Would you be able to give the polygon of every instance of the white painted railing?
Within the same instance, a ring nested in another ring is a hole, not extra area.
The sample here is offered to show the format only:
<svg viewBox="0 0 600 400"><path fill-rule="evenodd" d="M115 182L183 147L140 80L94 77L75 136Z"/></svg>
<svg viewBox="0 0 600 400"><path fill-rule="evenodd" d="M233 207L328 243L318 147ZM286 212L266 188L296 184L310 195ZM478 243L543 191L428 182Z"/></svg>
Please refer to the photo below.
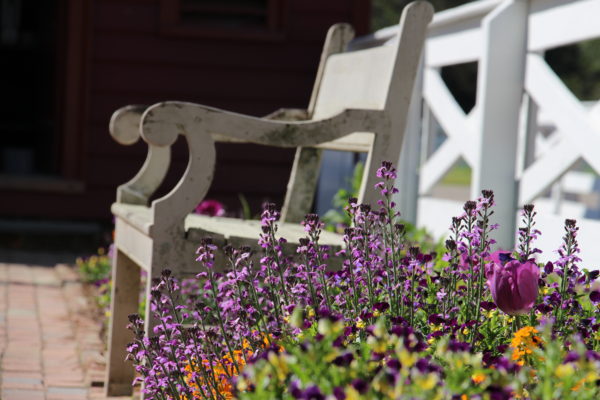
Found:
<svg viewBox="0 0 600 400"><path fill-rule="evenodd" d="M517 209L527 203L534 202L539 210L538 226L543 232L539 244L548 259L556 258L553 252L560 244L564 219L568 217L576 218L581 228L579 237L585 264L592 267L600 267L600 247L596 243L600 235L600 221L585 218L588 205L563 198L566 191L594 199L599 195L591 193L600 170L600 102L584 105L573 95L545 61L542 54L550 49L600 37L600 0L483 0L438 13L429 27L420 83L415 87L412 118L407 127L404 152L400 160L399 185L402 193L398 201L406 218L430 229L436 234L446 234L451 216L460 214L463 201L478 195L482 189L492 188L497 196L496 220L504 224L496 235L501 246L507 248L513 245ZM470 113L465 114L441 78L441 67L477 61L478 71L476 105ZM472 168L471 186L460 201L437 198L432 195L440 181L461 158ZM354 41L351 45L357 49L394 42L396 27L390 27ZM578 160L584 160L594 172L569 172ZM435 145L437 123L448 137L440 146Z"/></svg>

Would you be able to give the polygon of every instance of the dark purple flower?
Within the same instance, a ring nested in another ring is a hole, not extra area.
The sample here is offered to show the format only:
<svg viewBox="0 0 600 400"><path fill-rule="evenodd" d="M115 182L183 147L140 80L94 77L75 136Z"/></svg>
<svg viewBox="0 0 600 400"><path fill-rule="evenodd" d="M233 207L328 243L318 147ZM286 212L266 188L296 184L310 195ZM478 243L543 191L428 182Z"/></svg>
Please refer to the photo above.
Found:
<svg viewBox="0 0 600 400"><path fill-rule="evenodd" d="M588 350L586 353L586 359L590 361L600 361L600 353L597 352L593 350Z"/></svg>
<svg viewBox="0 0 600 400"><path fill-rule="evenodd" d="M373 304L373 308L378 311L382 313L389 309L389 303L385 302L378 302Z"/></svg>
<svg viewBox="0 0 600 400"><path fill-rule="evenodd" d="M303 393L299 386L299 384L297 380L292 380L289 386L289 393L296 399L301 399L303 395Z"/></svg>
<svg viewBox="0 0 600 400"><path fill-rule="evenodd" d="M511 388L506 388L494 385L490 385L487 389L490 395L490 400L509 400L514 398L513 394L513 390L509 389Z"/></svg>
<svg viewBox="0 0 600 400"><path fill-rule="evenodd" d="M515 315L527 313L534 305L538 292L539 269L534 262L528 261L522 263L517 260L512 260L502 264L501 252L495 252L490 257L493 261L490 272L488 276L488 282L494 302L501 310L510 315Z"/></svg>
<svg viewBox="0 0 600 400"><path fill-rule="evenodd" d="M357 378L352 381L352 385L356 391L357 390L360 394L363 394L367 392L368 388L368 384L365 380L358 378Z"/></svg>
<svg viewBox="0 0 600 400"><path fill-rule="evenodd" d="M433 314L428 317L428 322L431 324L438 325L446 321L445 320L442 316L441 316L438 314Z"/></svg>
<svg viewBox="0 0 600 400"><path fill-rule="evenodd" d="M452 352L466 352L470 351L470 346L468 343L451 340L448 345L448 349Z"/></svg>
<svg viewBox="0 0 600 400"><path fill-rule="evenodd" d="M573 351L570 351L566 356L564 360L565 363L574 362L578 361L580 357L578 353Z"/></svg>
<svg viewBox="0 0 600 400"><path fill-rule="evenodd" d="M318 386L314 385L312 385L307 388L304 392L302 398L306 400L324 400L325 398Z"/></svg>
<svg viewBox="0 0 600 400"><path fill-rule="evenodd" d="M353 354L349 352L347 352L337 357L333 360L333 364L337 365L338 366L346 366L350 365L350 364L354 358Z"/></svg>
<svg viewBox="0 0 600 400"><path fill-rule="evenodd" d="M338 386L333 389L333 395L335 396L336 400L344 400L346 397L344 389L341 387Z"/></svg>
<svg viewBox="0 0 600 400"><path fill-rule="evenodd" d="M388 368L389 368L394 371L399 371L401 367L401 365L400 361L394 358L393 358L389 360L388 360L386 364Z"/></svg>
<svg viewBox="0 0 600 400"><path fill-rule="evenodd" d="M550 305L546 304L541 303L543 304L539 304L536 306L536 310L540 311L542 314L546 314L550 313L553 309L554 308Z"/></svg>

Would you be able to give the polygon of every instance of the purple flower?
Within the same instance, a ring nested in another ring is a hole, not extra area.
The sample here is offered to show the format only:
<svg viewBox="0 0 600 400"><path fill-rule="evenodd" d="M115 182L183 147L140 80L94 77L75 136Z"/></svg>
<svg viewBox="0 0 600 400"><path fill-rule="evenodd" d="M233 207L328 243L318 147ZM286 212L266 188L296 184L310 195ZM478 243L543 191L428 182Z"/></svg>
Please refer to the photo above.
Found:
<svg viewBox="0 0 600 400"><path fill-rule="evenodd" d="M509 260L505 252L498 251L491 255L492 263L488 276L488 284L490 288L493 300L498 307L507 314L514 315L527 313L534 305L538 292L539 269L534 262L528 261L522 263L517 260Z"/></svg>
<svg viewBox="0 0 600 400"><path fill-rule="evenodd" d="M223 204L215 200L207 199L198 204L194 211L197 214L212 216L225 216L225 210Z"/></svg>
<svg viewBox="0 0 600 400"><path fill-rule="evenodd" d="M333 395L335 396L336 400L344 400L346 397L344 389L341 387L338 386L333 389Z"/></svg>
<svg viewBox="0 0 600 400"><path fill-rule="evenodd" d="M351 383L354 389L358 391L361 394L365 394L368 390L369 386L367 382L364 380L360 378L356 378Z"/></svg>
<svg viewBox="0 0 600 400"><path fill-rule="evenodd" d="M310 386L305 390L303 395L303 399L310 400L321 400L325 399L325 397L321 392L321 391L318 386L314 385L313 385L311 386Z"/></svg>

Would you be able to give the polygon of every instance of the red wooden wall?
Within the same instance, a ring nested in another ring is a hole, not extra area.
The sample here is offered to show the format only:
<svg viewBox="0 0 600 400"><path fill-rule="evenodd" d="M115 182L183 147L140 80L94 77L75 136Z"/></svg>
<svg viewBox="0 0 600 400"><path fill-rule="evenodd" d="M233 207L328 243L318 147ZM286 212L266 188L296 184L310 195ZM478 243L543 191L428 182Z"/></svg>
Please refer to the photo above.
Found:
<svg viewBox="0 0 600 400"><path fill-rule="evenodd" d="M353 23L360 35L368 30L369 0L282 0L284 14L280 36L265 39L210 37L206 35L173 35L161 29L161 0L87 0L87 6L76 5L82 0L65 0L70 13L69 40L79 41L66 51L72 59L66 66L79 66L76 89L67 76L64 85L67 89L63 119L63 178L76 182L75 189L53 189L21 190L0 188L0 214L14 216L79 219L97 219L110 217L109 207L114 198L116 186L132 177L143 162L146 149L141 143L128 147L119 146L108 136L108 122L112 111L126 104L150 104L165 100L180 100L196 102L253 115L263 115L281 107L305 107L308 102L325 34L331 24L343 21ZM216 176L209 196L224 201L232 211L239 208L238 193L244 194L257 212L259 203L268 198L281 204L294 152L249 145L219 145ZM178 143L176 162L162 192L168 189L183 170L186 160L184 143Z"/></svg>

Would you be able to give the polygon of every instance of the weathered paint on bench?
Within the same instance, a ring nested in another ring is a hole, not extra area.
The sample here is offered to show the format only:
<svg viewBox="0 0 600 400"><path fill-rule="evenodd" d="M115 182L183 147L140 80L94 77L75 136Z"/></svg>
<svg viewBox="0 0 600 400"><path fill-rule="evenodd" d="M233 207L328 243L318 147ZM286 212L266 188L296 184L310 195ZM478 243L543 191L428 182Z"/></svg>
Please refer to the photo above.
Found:
<svg viewBox="0 0 600 400"><path fill-rule="evenodd" d="M257 222L188 215L206 195L212 181L216 155L214 142L226 140L298 148L282 213L279 234L294 241L304 234L298 222L310 208L318 173L320 150L324 148L367 152L368 156L359 201L374 204L377 198L375 170L383 160L399 160L411 95L427 26L433 15L432 5L424 1L415 1L405 8L400 21L400 38L396 46L347 52L346 45L353 36L351 27L346 24L335 24L328 33L309 107L306 111L281 110L265 118L257 118L192 103L169 101L149 106L128 106L115 112L110 123L111 134L121 144L133 144L141 137L149 146L148 157L137 176L117 189L117 202L111 207L116 218L115 241L116 249L113 267L113 285L106 389L108 395L125 395L131 392L133 368L125 362L125 343L130 340L125 329L128 314L136 310L140 267L148 272L147 297L151 287L151 279L158 276L163 268L170 267L178 276L198 272L195 253L199 237L209 234L218 240L231 242L237 245L250 240L255 243L261 230ZM171 146L180 134L185 137L189 150L189 163L180 181L167 195L148 204L150 197L162 182L169 167ZM321 244L341 245L341 237L324 232ZM147 318L146 331L150 330L154 322ZM151 314L148 301L146 315Z"/></svg>

